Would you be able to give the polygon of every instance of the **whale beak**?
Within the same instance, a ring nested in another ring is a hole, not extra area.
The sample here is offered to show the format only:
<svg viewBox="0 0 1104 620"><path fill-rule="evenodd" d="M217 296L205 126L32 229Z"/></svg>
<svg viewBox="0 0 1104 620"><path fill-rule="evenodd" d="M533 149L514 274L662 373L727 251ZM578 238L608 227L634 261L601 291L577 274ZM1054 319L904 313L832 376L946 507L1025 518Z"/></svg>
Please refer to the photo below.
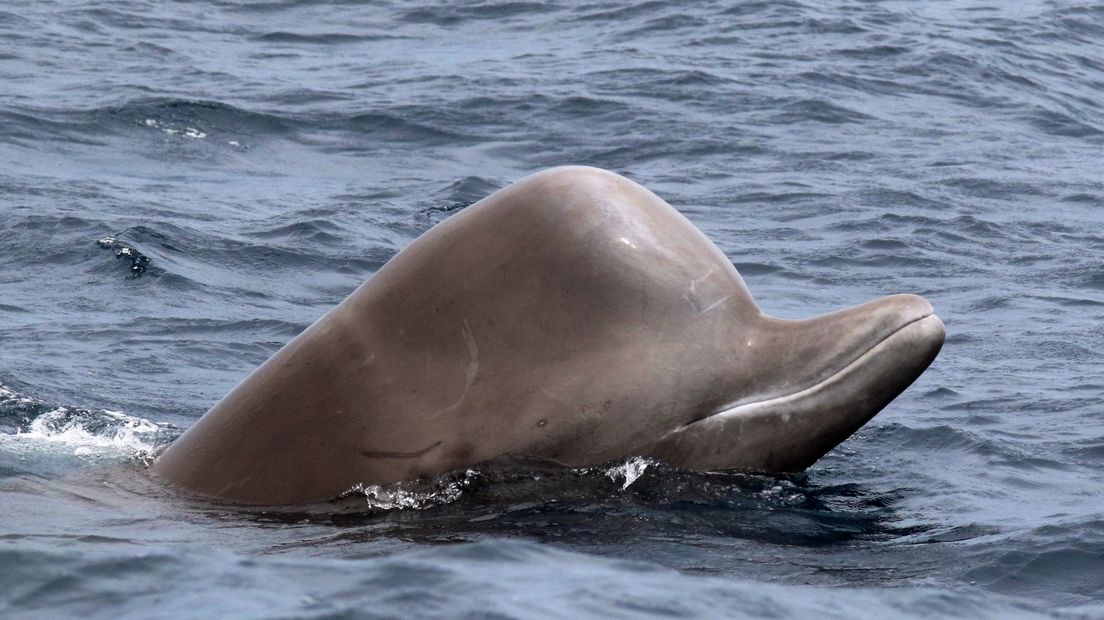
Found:
<svg viewBox="0 0 1104 620"><path fill-rule="evenodd" d="M700 469L733 469L764 472L796 472L805 469L868 422L878 412L915 381L937 356L945 339L945 327L928 302L916 295L894 295L838 312L806 320L790 321L768 318L774 333L796 343L762 365L777 366L777 372L762 373L784 379L764 382L746 398L671 432L657 444L654 456Z"/></svg>

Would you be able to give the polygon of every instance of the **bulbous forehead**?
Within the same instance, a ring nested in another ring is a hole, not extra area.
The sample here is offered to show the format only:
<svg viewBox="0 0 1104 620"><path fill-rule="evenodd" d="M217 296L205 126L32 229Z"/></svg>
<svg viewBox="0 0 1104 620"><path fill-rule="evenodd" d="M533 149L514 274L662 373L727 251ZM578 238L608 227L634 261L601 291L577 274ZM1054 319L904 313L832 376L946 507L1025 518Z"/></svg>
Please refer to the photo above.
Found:
<svg viewBox="0 0 1104 620"><path fill-rule="evenodd" d="M680 213L647 189L619 175L598 169L574 166L537 173L501 190L442 223L407 247L371 279L379 300L388 298L412 313L414 304L429 301L395 293L398 289L438 297L437 292L472 291L472 296L489 295L500 305L510 298L524 296L551 304L547 313L569 313L575 303L583 314L602 307L606 315L616 316L619 309L627 310L642 298L672 314L686 313L688 318L721 308L731 317L756 316L760 312L738 273L724 254ZM412 282L440 284L411 286Z"/></svg>

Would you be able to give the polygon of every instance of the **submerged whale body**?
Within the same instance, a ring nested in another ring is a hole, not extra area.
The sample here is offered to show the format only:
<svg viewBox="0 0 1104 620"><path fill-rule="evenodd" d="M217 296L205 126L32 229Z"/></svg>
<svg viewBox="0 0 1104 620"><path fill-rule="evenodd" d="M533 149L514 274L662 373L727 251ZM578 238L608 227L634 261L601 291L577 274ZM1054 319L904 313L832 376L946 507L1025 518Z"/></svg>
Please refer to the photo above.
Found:
<svg viewBox="0 0 1104 620"><path fill-rule="evenodd" d="M923 297L898 294L807 320L782 320L762 314L731 262L695 226L652 192L614 173L586 167L562 167L538 173L501 190L439 224L408 246L345 300L267 360L168 448L151 467L161 479L202 496L251 504L290 504L333 498L357 484L381 484L432 476L504 455L550 459L568 465L592 465L632 455L654 456L682 468L787 472L803 470L857 430L916 379L938 354L944 339L943 325Z"/></svg>

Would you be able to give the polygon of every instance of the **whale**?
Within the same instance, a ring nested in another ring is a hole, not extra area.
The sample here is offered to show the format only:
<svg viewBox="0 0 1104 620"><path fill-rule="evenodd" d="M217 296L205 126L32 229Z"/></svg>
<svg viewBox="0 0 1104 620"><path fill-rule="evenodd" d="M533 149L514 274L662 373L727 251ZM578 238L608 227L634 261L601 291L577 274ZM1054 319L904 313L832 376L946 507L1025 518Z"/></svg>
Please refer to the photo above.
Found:
<svg viewBox="0 0 1104 620"><path fill-rule="evenodd" d="M901 293L808 319L778 319L762 312L732 262L690 221L649 189L613 172L581 165L538 171L447 217L400 251L349 296L271 356L172 443L150 465L154 477L197 497L242 505L291 505L330 500L356 487L430 478L504 456L541 459L568 466L592 466L634 456L657 458L680 468L774 473L803 471L860 428L918 378L937 356L944 341L944 325L924 297Z"/></svg>

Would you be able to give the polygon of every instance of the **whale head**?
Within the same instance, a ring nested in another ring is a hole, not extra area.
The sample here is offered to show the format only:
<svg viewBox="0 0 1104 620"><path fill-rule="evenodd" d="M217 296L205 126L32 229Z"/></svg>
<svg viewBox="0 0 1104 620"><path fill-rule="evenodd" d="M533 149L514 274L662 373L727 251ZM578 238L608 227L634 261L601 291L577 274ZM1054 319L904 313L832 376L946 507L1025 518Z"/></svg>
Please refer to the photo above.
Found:
<svg viewBox="0 0 1104 620"><path fill-rule="evenodd" d="M914 295L897 295L807 320L782 320L764 315L729 259L679 212L645 188L615 173L584 167L564 167L532 175L453 215L414 241L347 298L254 371L176 441L152 465L156 476L200 495L255 504L285 504L331 498L358 484L382 484L436 475L504 455L545 458L569 465L593 465L633 455L653 456L687 468L789 472L805 468L855 431L913 382L934 359L943 341L943 326L926 301Z"/></svg>

